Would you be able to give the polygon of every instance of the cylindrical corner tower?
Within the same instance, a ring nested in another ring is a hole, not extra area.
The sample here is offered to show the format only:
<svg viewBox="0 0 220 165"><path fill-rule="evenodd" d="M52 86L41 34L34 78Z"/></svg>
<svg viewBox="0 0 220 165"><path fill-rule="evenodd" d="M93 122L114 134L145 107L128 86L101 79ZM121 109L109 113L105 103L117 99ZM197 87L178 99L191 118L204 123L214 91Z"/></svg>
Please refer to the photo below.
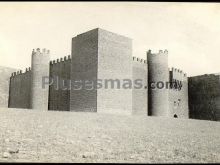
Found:
<svg viewBox="0 0 220 165"><path fill-rule="evenodd" d="M32 59L31 63L32 71L32 77L31 86L32 84L31 91L31 108L33 109L44 110L48 110L48 104L49 86L47 85L43 86L43 81L42 81L44 77L49 77L49 70L50 54L49 50L44 49L43 48L42 53L38 47L35 52L35 50L32 51Z"/></svg>
<svg viewBox="0 0 220 165"><path fill-rule="evenodd" d="M169 100L168 101L169 88L168 90L169 85L168 84L169 80L168 61L168 51L166 50L164 51L160 50L159 53L151 53L151 49L147 52L148 72L148 95L149 101L148 103L149 115L156 116L168 116Z"/></svg>

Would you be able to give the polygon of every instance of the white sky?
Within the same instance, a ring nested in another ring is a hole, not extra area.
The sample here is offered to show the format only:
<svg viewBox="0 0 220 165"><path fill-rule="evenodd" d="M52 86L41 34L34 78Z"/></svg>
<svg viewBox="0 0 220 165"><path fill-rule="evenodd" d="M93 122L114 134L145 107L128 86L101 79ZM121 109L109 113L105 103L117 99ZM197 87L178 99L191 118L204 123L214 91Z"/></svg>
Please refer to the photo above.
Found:
<svg viewBox="0 0 220 165"><path fill-rule="evenodd" d="M213 73L220 72L220 4L216 3L183 3L157 2L153 3L145 2L18 2L0 2L0 65L5 66L23 69L31 65L31 52L33 48L46 48L51 50L51 60L71 54L71 38L83 32L99 27L118 34L124 35L133 39L133 56L146 59L146 50L158 51L160 49L168 49L169 53L169 66L179 68L191 76L208 73Z"/></svg>

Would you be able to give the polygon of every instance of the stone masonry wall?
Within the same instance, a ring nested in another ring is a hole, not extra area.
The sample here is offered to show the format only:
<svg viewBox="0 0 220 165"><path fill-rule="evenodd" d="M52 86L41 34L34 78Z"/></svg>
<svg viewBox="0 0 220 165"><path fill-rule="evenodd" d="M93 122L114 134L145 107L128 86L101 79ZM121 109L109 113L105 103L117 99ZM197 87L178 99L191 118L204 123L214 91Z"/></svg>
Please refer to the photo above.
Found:
<svg viewBox="0 0 220 165"><path fill-rule="evenodd" d="M189 82L188 80L189 88L189 100L190 118L196 119L220 121L220 76L218 75L211 74L209 75L204 75L192 77L189 77Z"/></svg>
<svg viewBox="0 0 220 165"><path fill-rule="evenodd" d="M68 58L66 57L60 59L54 60L50 62L50 77L52 82L50 86L49 87L49 108L47 109L51 110L70 111L70 94L69 85L70 75L71 63L71 59L69 55Z"/></svg>
<svg viewBox="0 0 220 165"><path fill-rule="evenodd" d="M98 55L98 29L95 29L88 32L78 35L72 39L72 52L71 73L71 80L73 81L77 81L81 80L85 82L86 80L90 81L91 80L96 81L97 79ZM97 112L97 90L93 89L94 90L88 90L84 88L78 90L74 90L79 88L72 89L74 88L72 88L70 92L70 111L82 111Z"/></svg>
<svg viewBox="0 0 220 165"><path fill-rule="evenodd" d="M8 107L11 108L22 108L29 109L30 107L31 82L31 72L30 67L28 70L27 68L25 73L21 73L21 71L20 70L17 74L16 71L10 78L9 92L9 96Z"/></svg>
<svg viewBox="0 0 220 165"><path fill-rule="evenodd" d="M181 87L176 86L173 83L173 85L169 91L169 113L170 117L174 117L174 115L179 118L187 118L189 117L188 112L189 114L188 99L188 81L186 73L182 73L184 72L180 70L175 68L172 68L171 72L170 70L170 82L174 82L178 83L176 85L181 85Z"/></svg>
<svg viewBox="0 0 220 165"><path fill-rule="evenodd" d="M138 79L142 80L143 88L139 89L135 89L133 86L132 93L132 114L139 114L148 115L148 89L143 87L146 86L147 88L148 79L147 81L148 75L147 68L147 64L146 60L141 59L139 58L133 57L132 68L132 72L133 82Z"/></svg>
<svg viewBox="0 0 220 165"><path fill-rule="evenodd" d="M98 79L105 81L105 88L97 89L97 109L98 113L111 113L128 114L132 114L132 88L129 88L129 84L127 89L123 88L124 80L132 81L132 40L124 36L113 33L102 29L98 29ZM107 80L114 80L114 85L112 89L111 84L112 83ZM119 89L117 86L119 80Z"/></svg>

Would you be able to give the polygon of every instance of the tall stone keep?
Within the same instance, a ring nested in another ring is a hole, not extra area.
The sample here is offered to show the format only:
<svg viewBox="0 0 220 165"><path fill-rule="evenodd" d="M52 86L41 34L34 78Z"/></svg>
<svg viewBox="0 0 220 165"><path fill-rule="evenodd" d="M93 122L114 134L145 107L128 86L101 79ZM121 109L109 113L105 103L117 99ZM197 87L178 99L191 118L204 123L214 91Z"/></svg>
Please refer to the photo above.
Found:
<svg viewBox="0 0 220 165"><path fill-rule="evenodd" d="M42 80L43 77L48 76L49 78L49 70L50 54L49 50L44 49L43 48L42 53L38 47L35 52L35 50L32 51L32 59L31 64L32 70L31 89L31 104L30 104L32 109L44 110L48 110L48 99L49 91L49 87L47 84L44 89L43 87Z"/></svg>
<svg viewBox="0 0 220 165"><path fill-rule="evenodd" d="M147 53L148 71L148 83L149 87L148 94L149 101L148 105L149 111L149 115L156 116L168 116L169 114L169 90L167 84L169 81L168 59L168 51L166 50L164 51L160 50L159 53L152 53L150 49Z"/></svg>
<svg viewBox="0 0 220 165"><path fill-rule="evenodd" d="M122 86L123 80L126 79L132 80L132 39L98 28L78 35L72 39L72 54L71 77L71 81L88 81L88 84L92 84L89 81L98 81L99 84L103 84L101 88L99 85L98 89L93 89L85 88L77 90L72 88L70 94L70 111L86 111L104 113L115 113L132 114L132 89L124 89ZM114 86L112 89L112 85Z"/></svg>

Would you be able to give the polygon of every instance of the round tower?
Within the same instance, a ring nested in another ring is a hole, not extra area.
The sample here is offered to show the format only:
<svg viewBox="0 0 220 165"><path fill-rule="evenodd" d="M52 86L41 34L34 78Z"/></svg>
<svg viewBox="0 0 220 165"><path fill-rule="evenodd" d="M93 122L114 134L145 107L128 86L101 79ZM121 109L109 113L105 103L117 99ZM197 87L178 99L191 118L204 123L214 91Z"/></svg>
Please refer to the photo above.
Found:
<svg viewBox="0 0 220 165"><path fill-rule="evenodd" d="M44 88L42 81L43 77L49 77L49 70L50 54L49 50L44 49L43 48L42 53L38 47L35 52L35 50L32 51L32 59L31 63L32 71L32 76L31 99L31 108L34 109L44 110L48 110L48 104L49 86L47 85L46 84Z"/></svg>
<svg viewBox="0 0 220 165"><path fill-rule="evenodd" d="M148 102L149 115L156 116L168 116L169 101L168 98L169 91L168 86L169 79L168 62L168 51L166 50L164 51L160 50L159 53L152 53L150 49L147 53L148 73L148 92L149 104Z"/></svg>

